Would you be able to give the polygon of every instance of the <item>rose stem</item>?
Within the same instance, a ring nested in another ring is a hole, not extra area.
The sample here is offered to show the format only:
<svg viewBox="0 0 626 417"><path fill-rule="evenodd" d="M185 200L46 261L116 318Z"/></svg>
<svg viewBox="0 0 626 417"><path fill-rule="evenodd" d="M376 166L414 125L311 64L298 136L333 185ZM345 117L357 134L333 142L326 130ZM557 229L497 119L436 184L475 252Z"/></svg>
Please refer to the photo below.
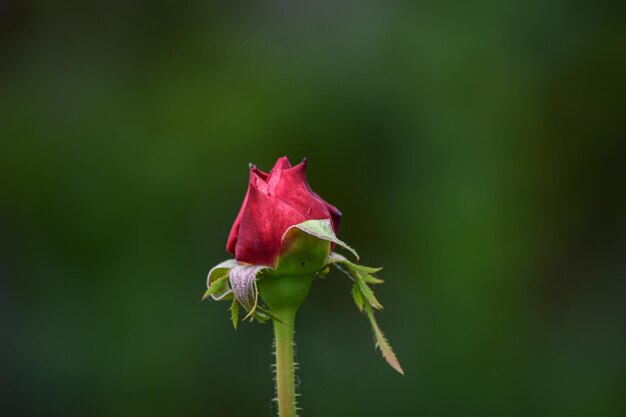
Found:
<svg viewBox="0 0 626 417"><path fill-rule="evenodd" d="M279 417L296 417L295 373L294 368L294 331L295 319L297 311L309 292L314 276L310 275L286 275L264 278L258 281L258 289L263 300L270 308L272 312L280 321L274 319L276 369L276 383Z"/></svg>
<svg viewBox="0 0 626 417"><path fill-rule="evenodd" d="M276 380L277 398L279 413L279 417L296 417L296 411L295 382L294 357L294 326L297 309L288 309L286 308L274 313L283 322L274 321L276 369Z"/></svg>

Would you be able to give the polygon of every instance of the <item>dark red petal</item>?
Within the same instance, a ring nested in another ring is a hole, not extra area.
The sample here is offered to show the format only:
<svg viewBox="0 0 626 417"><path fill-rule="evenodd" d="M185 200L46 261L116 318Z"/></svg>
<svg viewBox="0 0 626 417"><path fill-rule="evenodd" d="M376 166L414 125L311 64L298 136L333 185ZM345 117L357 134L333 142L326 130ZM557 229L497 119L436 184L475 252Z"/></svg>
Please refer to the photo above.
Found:
<svg viewBox="0 0 626 417"><path fill-rule="evenodd" d="M254 187L250 187L247 202L241 218L235 252L237 261L258 265L264 265L273 266L280 250L282 236L289 226L303 222L307 219L288 204L278 199L265 194Z"/></svg>
<svg viewBox="0 0 626 417"><path fill-rule="evenodd" d="M253 164L250 165L250 170L257 174L263 181L267 181L269 174L262 171L255 165Z"/></svg>
<svg viewBox="0 0 626 417"><path fill-rule="evenodd" d="M291 164L287 156L283 156L277 160L274 166L270 172L270 177L272 173L272 172L279 171L285 169L291 168Z"/></svg>
<svg viewBox="0 0 626 417"><path fill-rule="evenodd" d="M311 189L306 178L306 168L307 162L306 159L299 164L290 169L286 169L281 172L281 179L274 189L273 194L293 207L305 216L308 220L331 219L335 232L337 231L341 214L336 208L326 202Z"/></svg>
<svg viewBox="0 0 626 417"><path fill-rule="evenodd" d="M273 266L281 248L281 238L289 227L307 220L330 219L336 233L342 213L313 192L306 179L306 160L292 168L287 157L282 157L277 162L268 175L251 164L248 190L240 211L231 229L227 244L227 250L235 255L238 261L252 264Z"/></svg>
<svg viewBox="0 0 626 417"><path fill-rule="evenodd" d="M291 168L291 165L286 155L283 157L279 158L270 172L267 181L269 188L269 194L273 195L275 187L280 181L280 179L284 170Z"/></svg>
<svg viewBox="0 0 626 417"><path fill-rule="evenodd" d="M250 188L254 187L262 189L266 194L267 190L267 184L263 181L269 175L258 169L254 165L250 165L250 171L248 189L244 198L242 205L229 234L226 247L227 251L234 255L242 216L247 205L248 197L250 192Z"/></svg>
<svg viewBox="0 0 626 417"><path fill-rule="evenodd" d="M340 222L342 214L336 207L324 201L325 204L331 216L331 220L334 231L336 234L338 231Z"/></svg>

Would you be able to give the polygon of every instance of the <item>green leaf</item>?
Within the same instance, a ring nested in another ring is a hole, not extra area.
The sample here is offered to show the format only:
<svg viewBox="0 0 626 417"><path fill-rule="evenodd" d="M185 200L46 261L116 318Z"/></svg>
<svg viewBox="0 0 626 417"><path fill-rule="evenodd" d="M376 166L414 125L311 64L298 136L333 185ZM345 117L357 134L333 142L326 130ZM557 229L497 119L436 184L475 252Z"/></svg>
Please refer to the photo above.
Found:
<svg viewBox="0 0 626 417"><path fill-rule="evenodd" d="M352 296L355 303L360 312L363 312L364 304L364 299L362 294L359 288L358 284L354 283L352 287Z"/></svg>
<svg viewBox="0 0 626 417"><path fill-rule="evenodd" d="M367 284L382 284L384 281L373 276L365 271L370 271L373 273L381 270L383 268L371 268L355 264L349 261L342 255L335 253L331 253L327 261L329 265L333 265L352 278L359 290L361 296L373 307L382 311L383 308L371 289Z"/></svg>
<svg viewBox="0 0 626 417"><path fill-rule="evenodd" d="M404 376L403 370L394 352L375 319L373 308L383 310L382 306L375 296L368 284L382 284L384 281L370 274L378 272L383 268L373 268L359 265L349 261L342 255L335 253L331 253L328 258L327 265L333 265L353 279L352 296L357 307L362 313L364 309L371 324L375 339L376 346L381 352L384 358L391 367Z"/></svg>
<svg viewBox="0 0 626 417"><path fill-rule="evenodd" d="M276 321L280 323L285 324L284 322L268 309L265 308L258 305L257 310L268 318L272 320Z"/></svg>
<svg viewBox="0 0 626 417"><path fill-rule="evenodd" d="M375 296L373 292L365 282L364 280L359 278L355 281L368 304L375 308L379 310L383 310L383 306L380 303Z"/></svg>
<svg viewBox="0 0 626 417"><path fill-rule="evenodd" d="M372 274L379 272L384 268L380 267L376 268L374 267L370 267L358 264L348 261L344 262L350 265L349 266L353 269L363 273Z"/></svg>
<svg viewBox="0 0 626 417"><path fill-rule="evenodd" d="M361 277L366 283L375 285L384 283L384 281L376 277L366 273L362 272L358 273Z"/></svg>
<svg viewBox="0 0 626 417"><path fill-rule="evenodd" d="M381 352L383 357L392 368L404 376L404 372L392 348L378 324L374 316L374 312L370 306L366 304L365 308L366 314L371 324L375 339L376 346Z"/></svg>
<svg viewBox="0 0 626 417"><path fill-rule="evenodd" d="M269 319L269 318L259 311L255 311L251 318L250 319L251 322L255 320L257 321L255 322L262 324L266 324Z"/></svg>
<svg viewBox="0 0 626 417"><path fill-rule="evenodd" d="M373 267L370 267L354 263L350 261L342 255L335 252L332 252L329 256L327 260L327 265L335 264L339 263L351 268L351 269L370 274L376 273L382 270L382 267L377 268Z"/></svg>
<svg viewBox="0 0 626 417"><path fill-rule="evenodd" d="M229 276L228 274L218 278L214 281L211 284L205 293L202 298L202 302L203 301L210 296L214 294L222 291L223 289L227 284Z"/></svg>
<svg viewBox="0 0 626 417"><path fill-rule="evenodd" d="M271 319L267 314L262 311L257 307L250 318L250 321L256 320L259 323L264 324Z"/></svg>
<svg viewBox="0 0 626 417"><path fill-rule="evenodd" d="M297 228L307 233L320 239L328 241L340 246L351 252L356 258L358 261L359 257L357 252L344 242L338 239L333 230L331 222L328 218L321 220L309 220L290 227L285 233L289 232L290 229Z"/></svg>
<svg viewBox="0 0 626 417"><path fill-rule="evenodd" d="M335 263L339 263L348 262L348 259L346 258L342 255L335 252L331 252L327 260L327 264L330 265Z"/></svg>
<svg viewBox="0 0 626 417"><path fill-rule="evenodd" d="M374 268L361 265L351 262L341 255L333 252L329 256L327 262L327 266L333 265L348 275L355 280L360 278L369 284L382 284L384 281L370 274L378 273L383 268Z"/></svg>
<svg viewBox="0 0 626 417"><path fill-rule="evenodd" d="M237 330L238 323L239 317L239 304L236 298L233 298L233 301L230 308L231 314L231 318L233 325L234 329Z"/></svg>

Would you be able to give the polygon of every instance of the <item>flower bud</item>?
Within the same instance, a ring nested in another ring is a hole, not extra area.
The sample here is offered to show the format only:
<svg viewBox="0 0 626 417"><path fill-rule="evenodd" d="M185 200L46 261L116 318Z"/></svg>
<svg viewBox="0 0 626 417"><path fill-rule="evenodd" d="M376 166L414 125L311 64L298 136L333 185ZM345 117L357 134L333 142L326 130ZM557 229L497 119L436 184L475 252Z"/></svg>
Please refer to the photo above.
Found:
<svg viewBox="0 0 626 417"><path fill-rule="evenodd" d="M339 210L325 201L310 188L306 178L306 159L299 164L292 167L287 157L281 157L268 174L251 165L248 189L239 213L231 229L226 248L233 254L238 262L256 265L276 266L279 256L284 248L283 235L291 227L309 220L317 220L330 219L333 232L337 232L341 215Z"/></svg>
<svg viewBox="0 0 626 417"><path fill-rule="evenodd" d="M239 305L249 312L245 318L256 319L262 322L272 319L277 330L283 326L291 326L291 339L296 311L307 295L315 277L327 274L330 266L334 265L353 280L352 295L357 308L367 316L371 324L377 346L389 364L399 372L403 374L399 361L375 319L374 312L383 308L370 286L384 282L373 275L382 269L369 267L358 264L359 256L351 247L337 238L336 234L342 213L313 192L306 179L306 159L292 168L287 158L282 156L268 174L251 165L248 188L243 204L233 225L227 243L227 250L237 258L222 262L210 270L207 279L207 289L202 300L210 296L216 300L232 299L231 316L235 329L239 319ZM341 255L331 252L335 245L347 250L355 256L357 263L353 263Z"/></svg>

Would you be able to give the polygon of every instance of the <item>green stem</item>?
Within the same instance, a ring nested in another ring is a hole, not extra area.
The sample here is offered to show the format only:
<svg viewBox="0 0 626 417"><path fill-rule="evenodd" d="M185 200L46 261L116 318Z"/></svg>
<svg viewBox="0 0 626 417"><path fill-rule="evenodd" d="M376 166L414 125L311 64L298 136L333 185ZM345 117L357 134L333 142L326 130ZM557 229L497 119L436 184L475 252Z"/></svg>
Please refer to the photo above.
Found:
<svg viewBox="0 0 626 417"><path fill-rule="evenodd" d="M278 276L268 276L258 281L258 288L262 299L270 308L272 312L280 321L274 320L276 366L276 382L279 417L296 417L295 373L294 366L294 327L297 310L307 296L313 279L313 275L282 275Z"/></svg>
<svg viewBox="0 0 626 417"><path fill-rule="evenodd" d="M273 313L283 322L274 321L275 345L276 367L276 378L277 398L279 413L279 417L296 417L296 411L295 382L294 357L294 326L297 309L284 309Z"/></svg>

